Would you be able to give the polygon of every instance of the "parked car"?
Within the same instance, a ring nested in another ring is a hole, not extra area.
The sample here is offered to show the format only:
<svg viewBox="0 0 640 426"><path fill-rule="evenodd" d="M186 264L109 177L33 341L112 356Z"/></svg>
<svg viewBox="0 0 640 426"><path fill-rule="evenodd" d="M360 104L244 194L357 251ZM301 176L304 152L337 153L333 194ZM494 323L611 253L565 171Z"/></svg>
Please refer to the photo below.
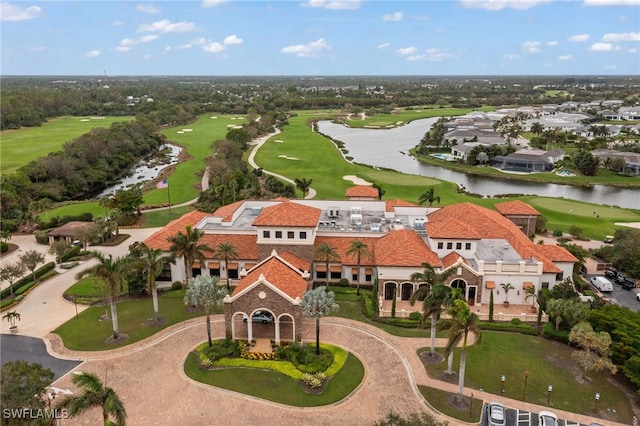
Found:
<svg viewBox="0 0 640 426"><path fill-rule="evenodd" d="M639 302L640 300L640 293L636 293L636 298Z"/></svg>
<svg viewBox="0 0 640 426"><path fill-rule="evenodd" d="M621 283L622 288L626 290L630 290L636 288L636 283L632 280L628 279Z"/></svg>
<svg viewBox="0 0 640 426"><path fill-rule="evenodd" d="M616 279L617 279L619 274L617 270L614 268L610 268L606 270L605 270L604 274L606 278L615 280Z"/></svg>
<svg viewBox="0 0 640 426"><path fill-rule="evenodd" d="M505 426L505 410L504 405L496 402L492 402L487 405L487 410L488 426Z"/></svg>
<svg viewBox="0 0 640 426"><path fill-rule="evenodd" d="M595 287L602 292L612 292L613 290L613 286L611 282L609 280L602 276L595 276L591 278L591 284Z"/></svg>
<svg viewBox="0 0 640 426"><path fill-rule="evenodd" d="M258 311L256 311L252 316L252 322L257 323L262 323L264 324L273 322L274 320L273 316L268 312ZM247 323L247 316L243 314L243 321Z"/></svg>
<svg viewBox="0 0 640 426"><path fill-rule="evenodd" d="M614 236L606 235L603 241L603 242L608 244L612 244L614 240Z"/></svg>
<svg viewBox="0 0 640 426"><path fill-rule="evenodd" d="M559 426L558 418L554 413L547 411L541 411L538 413L539 425L540 426Z"/></svg>
<svg viewBox="0 0 640 426"><path fill-rule="evenodd" d="M77 247L82 248L80 249L84 248L84 246L81 241L77 240L73 240L75 241L72 241L71 245Z"/></svg>

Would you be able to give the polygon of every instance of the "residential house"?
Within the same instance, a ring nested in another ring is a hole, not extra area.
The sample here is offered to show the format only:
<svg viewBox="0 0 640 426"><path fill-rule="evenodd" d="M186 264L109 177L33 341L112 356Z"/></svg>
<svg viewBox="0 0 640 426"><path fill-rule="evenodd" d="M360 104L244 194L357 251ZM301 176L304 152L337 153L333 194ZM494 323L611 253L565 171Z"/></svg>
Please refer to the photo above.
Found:
<svg viewBox="0 0 640 426"><path fill-rule="evenodd" d="M490 159L490 166L503 170L523 172L544 172L552 170L556 161L561 161L564 157L564 151L560 150L555 150L545 151L537 149L530 149L524 148L506 156L496 156Z"/></svg>

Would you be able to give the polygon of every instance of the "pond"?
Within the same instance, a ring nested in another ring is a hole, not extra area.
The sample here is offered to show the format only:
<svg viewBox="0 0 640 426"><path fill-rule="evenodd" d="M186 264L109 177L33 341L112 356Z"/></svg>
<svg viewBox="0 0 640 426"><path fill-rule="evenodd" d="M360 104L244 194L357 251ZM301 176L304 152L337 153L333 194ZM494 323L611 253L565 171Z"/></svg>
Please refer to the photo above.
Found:
<svg viewBox="0 0 640 426"><path fill-rule="evenodd" d="M126 189L134 185L144 183L154 179L165 168L179 162L178 157L183 148L172 144L164 144L159 147L158 152L151 157L143 160L136 164L132 170L116 184L105 189L96 197L99 198L112 194L119 189Z"/></svg>
<svg viewBox="0 0 640 426"><path fill-rule="evenodd" d="M404 173L431 177L463 185L469 192L489 196L504 194L522 194L564 198L604 205L611 205L625 208L640 209L640 190L600 185L584 187L482 176L468 174L421 163L409 154L409 150L415 147L439 117L426 119L416 120L404 125L390 129L358 129L327 121L318 122L319 132L343 143L354 162L378 167L391 169Z"/></svg>

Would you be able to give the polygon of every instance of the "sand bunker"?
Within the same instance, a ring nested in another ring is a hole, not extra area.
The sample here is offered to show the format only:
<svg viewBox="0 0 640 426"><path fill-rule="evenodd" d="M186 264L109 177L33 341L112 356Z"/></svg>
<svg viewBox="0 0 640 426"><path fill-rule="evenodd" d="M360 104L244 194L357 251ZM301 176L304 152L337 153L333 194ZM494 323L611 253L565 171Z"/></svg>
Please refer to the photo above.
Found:
<svg viewBox="0 0 640 426"><path fill-rule="evenodd" d="M274 142L279 143L284 143L284 141L279 139L275 140L274 141Z"/></svg>
<svg viewBox="0 0 640 426"><path fill-rule="evenodd" d="M640 229L640 222L631 222L627 223L617 222L619 223L614 223L615 225L620 226L630 227L633 228Z"/></svg>
<svg viewBox="0 0 640 426"><path fill-rule="evenodd" d="M79 121L83 122L87 122L91 120L87 119L82 119Z"/></svg>
<svg viewBox="0 0 640 426"><path fill-rule="evenodd" d="M344 178L342 179L350 181L357 185L372 185L372 183L358 177L354 175L346 175L342 177Z"/></svg>
<svg viewBox="0 0 640 426"><path fill-rule="evenodd" d="M299 159L294 157L290 157L286 155L278 155L279 158L282 158L290 160L299 160Z"/></svg>
<svg viewBox="0 0 640 426"><path fill-rule="evenodd" d="M91 119L98 120L105 119L105 117L91 117Z"/></svg>
<svg viewBox="0 0 640 426"><path fill-rule="evenodd" d="M236 120L236 117L232 117L229 119L233 120Z"/></svg>
<svg viewBox="0 0 640 426"><path fill-rule="evenodd" d="M190 128L186 128L181 130L184 132L190 132L194 130Z"/></svg>
<svg viewBox="0 0 640 426"><path fill-rule="evenodd" d="M186 132L182 131L177 131L178 134L183 134Z"/></svg>
<svg viewBox="0 0 640 426"><path fill-rule="evenodd" d="M215 116L212 116L209 118L213 119L217 119L219 117Z"/></svg>

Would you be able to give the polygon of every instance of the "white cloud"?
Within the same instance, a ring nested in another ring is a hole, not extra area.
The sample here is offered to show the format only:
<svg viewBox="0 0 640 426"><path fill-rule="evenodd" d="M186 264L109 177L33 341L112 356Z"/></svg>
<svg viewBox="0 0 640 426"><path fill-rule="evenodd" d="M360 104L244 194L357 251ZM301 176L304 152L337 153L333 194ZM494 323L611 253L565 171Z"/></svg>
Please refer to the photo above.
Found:
<svg viewBox="0 0 640 426"><path fill-rule="evenodd" d="M172 50L172 47L170 46L166 46L164 49L165 52L168 52Z"/></svg>
<svg viewBox="0 0 640 426"><path fill-rule="evenodd" d="M120 27L124 25L125 24L121 21L114 21L111 25L115 27Z"/></svg>
<svg viewBox="0 0 640 426"><path fill-rule="evenodd" d="M32 19L37 18L41 14L42 10L39 6L30 6L25 8L20 6L13 5L7 2L2 2L0 5L0 21L20 21Z"/></svg>
<svg viewBox="0 0 640 426"><path fill-rule="evenodd" d="M239 45L243 44L243 39L240 38L235 35L230 35L225 38L223 42L224 45Z"/></svg>
<svg viewBox="0 0 640 426"><path fill-rule="evenodd" d="M505 59L510 60L520 59L521 57L520 55L516 54L505 54L504 57Z"/></svg>
<svg viewBox="0 0 640 426"><path fill-rule="evenodd" d="M640 0L584 0L583 6L640 6Z"/></svg>
<svg viewBox="0 0 640 426"><path fill-rule="evenodd" d="M173 23L166 19L154 22L151 24L145 24L138 27L138 32L159 32L163 34L166 33L174 32L178 33L183 32L188 32L196 30L195 24L190 22L179 22Z"/></svg>
<svg viewBox="0 0 640 426"><path fill-rule="evenodd" d="M324 51L329 51L333 48L322 38L316 41L305 44L301 44L288 46L281 49L281 53L292 53L299 57L316 57Z"/></svg>
<svg viewBox="0 0 640 426"><path fill-rule="evenodd" d="M386 14L382 16L383 21L399 22L400 21L403 19L403 13L401 12L397 12L390 14Z"/></svg>
<svg viewBox="0 0 640 426"><path fill-rule="evenodd" d="M216 7L224 3L228 2L228 0L203 0L201 4L201 7L204 8L209 8Z"/></svg>
<svg viewBox="0 0 640 426"><path fill-rule="evenodd" d="M425 49L426 57L427 61L441 61L452 58L453 56L452 54L445 52L439 50L434 48L429 48L431 49Z"/></svg>
<svg viewBox="0 0 640 426"><path fill-rule="evenodd" d="M183 44L178 47L180 49L189 49L193 47L193 45L188 43L187 44Z"/></svg>
<svg viewBox="0 0 640 426"><path fill-rule="evenodd" d="M225 47L224 45L218 42L212 42L202 46L202 48L205 52L212 53L217 53L222 51L226 48Z"/></svg>
<svg viewBox="0 0 640 426"><path fill-rule="evenodd" d="M153 5L151 5L151 4L147 5L140 4L136 6L136 11L147 14L157 14L159 13L159 9Z"/></svg>
<svg viewBox="0 0 640 426"><path fill-rule="evenodd" d="M550 41L545 43L547 44L545 45L550 46L556 46L560 43L557 41Z"/></svg>
<svg viewBox="0 0 640 426"><path fill-rule="evenodd" d="M397 49L396 52L399 55L405 56L409 55L413 55L417 53L419 50L415 47L412 46L412 47Z"/></svg>
<svg viewBox="0 0 640 426"><path fill-rule="evenodd" d="M574 35L570 36L568 40L572 42L581 42L586 41L590 39L590 35L588 34L576 34L578 35Z"/></svg>
<svg viewBox="0 0 640 426"><path fill-rule="evenodd" d="M146 35L144 36L143 36L138 39L136 44L138 44L150 42L157 39L160 36L156 35Z"/></svg>
<svg viewBox="0 0 640 426"><path fill-rule="evenodd" d="M391 43L385 42L387 43L383 43L377 46L377 49L386 49L386 48L391 46Z"/></svg>
<svg viewBox="0 0 640 426"><path fill-rule="evenodd" d="M201 37L196 39L195 39L191 41L190 40L190 44L197 45L201 45L207 42L205 38Z"/></svg>
<svg viewBox="0 0 640 426"><path fill-rule="evenodd" d="M85 54L85 57L90 58L96 57L100 55L100 51L98 50L91 50Z"/></svg>
<svg viewBox="0 0 640 426"><path fill-rule="evenodd" d="M469 8L479 8L491 11L497 11L505 8L509 8L521 10L525 10L541 4L549 3L552 0L462 0L461 2L464 7Z"/></svg>
<svg viewBox="0 0 640 426"><path fill-rule="evenodd" d="M640 32L632 32L628 33L608 33L603 36L602 39L603 42L622 42L629 41L636 42L640 41Z"/></svg>
<svg viewBox="0 0 640 426"><path fill-rule="evenodd" d="M542 43L537 41L527 41L523 43L522 42L521 46L524 51L528 53L536 53L540 51L540 48Z"/></svg>
<svg viewBox="0 0 640 426"><path fill-rule="evenodd" d="M614 46L610 43L594 43L590 48L590 50L595 51L610 51L614 50Z"/></svg>
<svg viewBox="0 0 640 426"><path fill-rule="evenodd" d="M123 46L121 45L116 47L116 51L124 53L125 52L129 52L131 49L131 47L127 46Z"/></svg>
<svg viewBox="0 0 640 426"><path fill-rule="evenodd" d="M130 51L132 47L141 44L150 42L155 40L160 37L157 35L144 35L137 39L126 38L121 40L119 45L116 49L116 51L121 52L126 52Z"/></svg>
<svg viewBox="0 0 640 426"><path fill-rule="evenodd" d="M407 57L406 60L409 61L421 61L426 59L426 55L422 54L423 55L412 55Z"/></svg>
<svg viewBox="0 0 640 426"><path fill-rule="evenodd" d="M335 0L310 0L300 5L303 7L322 8L326 9L337 10L355 10L360 8L361 4L361 0L345 0L341 1Z"/></svg>
<svg viewBox="0 0 640 426"><path fill-rule="evenodd" d="M147 60L151 58L152 56L149 54L147 54L142 57L143 60Z"/></svg>
<svg viewBox="0 0 640 426"><path fill-rule="evenodd" d="M567 61L573 59L573 56L571 55L561 55L560 57L559 55L557 59L561 61Z"/></svg>

